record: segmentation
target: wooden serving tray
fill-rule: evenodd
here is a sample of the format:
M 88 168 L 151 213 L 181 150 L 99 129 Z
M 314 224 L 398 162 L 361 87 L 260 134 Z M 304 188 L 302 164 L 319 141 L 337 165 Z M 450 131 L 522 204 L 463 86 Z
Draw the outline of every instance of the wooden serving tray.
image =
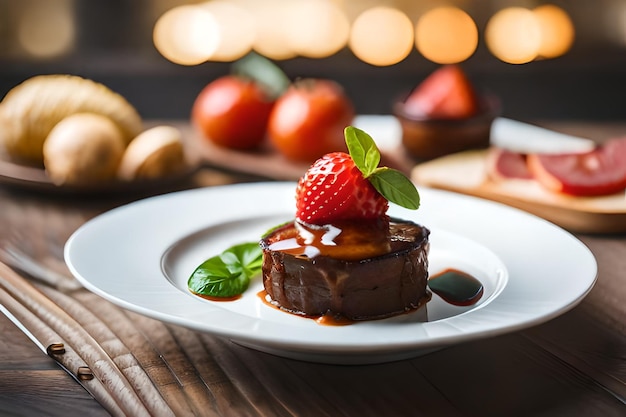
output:
M 187 123 L 175 125 L 182 131 L 187 143 L 189 153 L 199 158 L 206 165 L 212 167 L 274 180 L 289 181 L 297 181 L 306 171 L 313 161 L 307 162 L 298 162 L 290 161 L 273 148 L 267 141 L 258 149 L 245 151 L 241 151 L 220 147 L 203 138 L 199 131 L 191 125 Z M 381 153 L 381 166 L 386 166 L 397 169 L 408 175 L 415 164 L 402 147 L 400 140 L 401 134 L 401 128 L 395 117 L 383 115 L 360 115 L 355 117 L 353 124 L 369 133 L 375 140 Z
M 626 192 L 600 197 L 575 197 L 551 192 L 533 180 L 507 179 L 499 181 L 489 178 L 486 168 L 487 150 L 461 152 L 419 164 L 412 169 L 411 178 L 416 184 L 465 194 L 500 202 L 530 212 L 573 232 L 601 234 L 617 234 L 626 233 Z

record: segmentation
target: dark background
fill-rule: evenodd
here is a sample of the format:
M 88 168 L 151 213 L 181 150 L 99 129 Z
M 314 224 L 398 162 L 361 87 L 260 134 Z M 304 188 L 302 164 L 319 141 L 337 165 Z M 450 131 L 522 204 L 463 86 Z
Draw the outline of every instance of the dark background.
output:
M 15 51 L 12 28 L 21 6 L 44 0 L 0 0 L 0 98 L 20 82 L 34 75 L 52 73 L 71 73 L 99 81 L 123 95 L 137 108 L 144 118 L 188 118 L 193 99 L 208 82 L 230 70 L 230 63 L 205 63 L 197 66 L 187 67 L 171 63 L 161 56 L 151 43 L 152 28 L 159 14 L 175 5 L 194 2 L 179 1 L 119 0 L 67 0 L 74 6 L 78 32 L 77 43 L 72 53 L 54 59 L 36 60 Z M 501 98 L 504 116 L 525 120 L 587 120 L 626 121 L 626 0 L 573 1 L 552 1 L 569 12 L 576 29 L 576 40 L 571 50 L 562 57 L 519 65 L 507 64 L 492 56 L 483 42 L 482 33 L 488 17 L 504 6 L 518 5 L 534 7 L 547 2 L 537 1 L 456 1 L 473 16 L 479 25 L 480 43 L 477 52 L 461 65 L 480 89 L 493 92 Z M 291 77 L 321 77 L 334 79 L 343 85 L 360 113 L 389 114 L 394 99 L 414 86 L 437 67 L 415 51 L 404 61 L 389 67 L 375 67 L 360 61 L 349 50 L 345 49 L 332 57 L 321 59 L 298 58 L 276 62 Z

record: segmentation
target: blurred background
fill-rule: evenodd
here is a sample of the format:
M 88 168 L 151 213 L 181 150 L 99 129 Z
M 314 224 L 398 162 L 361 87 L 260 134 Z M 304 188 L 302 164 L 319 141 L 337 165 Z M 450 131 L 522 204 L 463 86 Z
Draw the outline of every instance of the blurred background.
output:
M 126 97 L 145 118 L 171 119 L 188 117 L 195 97 L 208 82 L 230 71 L 231 63 L 252 50 L 273 60 L 293 79 L 300 77 L 332 78 L 343 85 L 360 114 L 390 114 L 392 100 L 411 89 L 442 63 L 459 63 L 478 88 L 500 95 L 505 116 L 525 120 L 626 120 L 626 0 L 554 0 L 549 2 L 537 0 L 223 0 L 201 1 L 169 0 L 0 0 L 0 97 L 27 78 L 40 74 L 69 73 L 99 81 Z

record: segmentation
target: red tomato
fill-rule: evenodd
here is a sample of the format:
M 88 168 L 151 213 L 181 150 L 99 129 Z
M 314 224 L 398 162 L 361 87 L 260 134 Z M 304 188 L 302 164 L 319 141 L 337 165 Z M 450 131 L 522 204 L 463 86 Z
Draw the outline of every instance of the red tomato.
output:
M 192 121 L 206 138 L 221 146 L 237 149 L 250 149 L 256 147 L 264 140 L 268 121 L 274 102 L 266 94 L 258 84 L 250 80 L 231 75 L 227 75 L 217 79 L 206 86 L 197 97 L 192 108 Z
M 472 85 L 458 65 L 445 65 L 433 72 L 414 90 L 405 102 L 405 110 L 408 114 L 418 116 L 425 116 L 436 119 L 460 119 L 472 117 L 478 112 L 478 100 Z
M 591 152 L 580 154 L 569 154 L 555 155 L 537 154 L 529 155 L 527 161 L 530 170 L 538 181 L 549 189 L 558 192 L 578 196 L 597 196 L 623 192 L 626 187 L 626 138 L 608 140 L 606 143 Z
M 347 150 L 343 130 L 352 123 L 355 115 L 353 105 L 338 84 L 330 80 L 316 79 L 307 79 L 295 82 L 277 101 L 271 114 L 268 126 L 268 137 L 277 150 L 290 160 L 310 163 L 330 152 Z

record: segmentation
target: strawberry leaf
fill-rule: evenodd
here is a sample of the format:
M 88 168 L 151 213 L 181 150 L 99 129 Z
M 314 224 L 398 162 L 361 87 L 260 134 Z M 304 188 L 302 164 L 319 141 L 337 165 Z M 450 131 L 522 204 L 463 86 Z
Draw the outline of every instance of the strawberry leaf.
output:
M 379 193 L 389 201 L 405 208 L 414 210 L 418 208 L 420 204 L 420 196 L 414 184 L 401 172 L 387 167 L 378 167 L 381 157 L 380 152 L 371 136 L 362 130 L 352 126 L 347 126 L 344 131 L 345 140 L 351 157 L 363 176 L 369 180 Z
M 379 193 L 389 201 L 407 209 L 415 210 L 419 208 L 420 202 L 420 196 L 414 184 L 401 172 L 387 167 L 382 167 L 377 169 L 370 175 L 369 180 Z
M 371 136 L 362 130 L 352 126 L 347 126 L 344 131 L 345 140 L 350 154 L 355 164 L 359 169 L 363 175 L 364 178 L 368 178 L 378 167 L 381 156 L 379 151 L 374 141 Z

